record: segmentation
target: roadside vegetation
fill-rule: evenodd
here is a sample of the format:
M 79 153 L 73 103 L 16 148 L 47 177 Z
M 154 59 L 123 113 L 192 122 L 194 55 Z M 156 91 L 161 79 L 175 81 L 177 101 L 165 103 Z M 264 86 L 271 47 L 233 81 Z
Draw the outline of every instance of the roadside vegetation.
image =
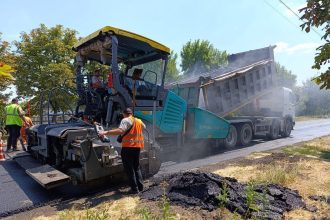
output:
M 284 152 L 289 155 L 297 155 L 309 157 L 318 158 L 323 159 L 330 160 L 330 151 L 329 144 L 324 141 L 324 139 L 320 138 L 317 142 L 305 143 L 298 146 L 293 146 L 284 148 L 283 151 Z M 329 140 L 327 139 L 326 139 L 327 141 Z
M 329 119 L 330 117 L 330 115 L 314 115 L 310 116 L 304 115 L 306 116 L 297 116 L 295 119 L 296 122 L 303 121 L 315 120 L 320 119 Z
M 240 181 L 253 183 L 255 184 L 264 183 L 268 184 L 273 183 L 282 185 L 291 189 L 298 190 L 301 195 L 308 205 L 314 205 L 319 209 L 314 213 L 303 210 L 295 210 L 286 214 L 286 219 L 330 219 L 330 204 L 324 201 L 314 201 L 308 197 L 315 195 L 328 197 L 330 193 L 330 136 L 326 136 L 292 146 L 288 146 L 276 151 L 268 152 L 262 152 L 254 153 L 243 159 L 227 164 L 221 169 L 211 166 L 204 169 L 210 170 L 220 175 L 233 177 Z
M 317 207 L 317 212 L 311 212 L 300 209 L 286 213 L 285 219 L 330 219 L 330 204 L 324 201 L 314 201 L 308 197 L 315 195 L 320 196 L 330 196 L 330 136 L 326 136 L 292 146 L 288 146 L 276 151 L 254 153 L 244 158 L 234 160 L 227 162 L 223 162 L 202 168 L 201 171 L 213 172 L 219 175 L 233 177 L 241 182 L 245 182 L 249 185 L 246 190 L 247 198 L 246 205 L 252 210 L 258 210 L 260 207 L 255 206 L 255 199 L 262 199 L 261 196 L 254 193 L 253 189 L 258 183 L 266 184 L 275 183 L 298 191 L 308 205 Z M 128 196 L 121 195 L 102 203 L 96 205 L 83 203 L 80 205 L 72 204 L 71 208 L 60 211 L 50 216 L 41 216 L 34 218 L 38 220 L 49 219 L 67 220 L 76 219 L 86 220 L 93 219 L 120 219 L 145 220 L 154 219 L 163 220 L 186 219 L 245 219 L 245 217 L 233 212 L 228 211 L 225 206 L 228 201 L 228 192 L 224 186 L 218 197 L 219 203 L 219 208 L 215 211 L 210 212 L 205 210 L 197 209 L 189 209 L 171 204 L 168 198 L 164 195 L 160 201 L 150 201 L 140 200 L 138 196 Z
M 258 183 L 268 184 L 272 183 L 282 185 L 288 185 L 294 181 L 299 173 L 299 170 L 302 168 L 297 164 L 280 164 L 278 165 L 274 162 L 275 163 L 264 166 L 262 165 L 257 166 L 257 169 L 261 171 L 257 172 L 255 178 L 252 179 L 253 182 Z

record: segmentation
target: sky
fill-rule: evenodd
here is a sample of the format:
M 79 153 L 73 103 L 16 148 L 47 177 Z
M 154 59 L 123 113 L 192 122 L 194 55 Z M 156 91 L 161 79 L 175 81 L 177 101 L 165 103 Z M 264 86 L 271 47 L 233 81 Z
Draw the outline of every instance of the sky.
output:
M 216 49 L 225 50 L 230 54 L 266 47 L 270 45 L 276 45 L 275 54 L 275 60 L 285 67 L 297 76 L 298 85 L 319 73 L 311 69 L 314 59 L 315 49 L 324 43 L 319 35 L 313 31 L 307 34 L 299 26 L 302 22 L 278 0 L 168 0 L 164 1 L 156 0 L 128 0 L 124 1 L 102 0 L 58 0 L 54 1 L 38 0 L 1 0 L 0 27 L 2 34 L 2 39 L 8 41 L 19 40 L 20 32 L 28 32 L 37 27 L 42 23 L 49 27 L 60 24 L 67 28 L 75 29 L 79 36 L 83 37 L 107 25 L 116 27 L 140 34 L 166 45 L 176 53 L 180 53 L 182 47 L 187 41 L 199 39 L 208 40 Z M 289 7 L 298 13 L 298 9 L 304 6 L 306 0 L 283 0 Z M 316 31 L 320 34 L 324 33 L 320 30 Z

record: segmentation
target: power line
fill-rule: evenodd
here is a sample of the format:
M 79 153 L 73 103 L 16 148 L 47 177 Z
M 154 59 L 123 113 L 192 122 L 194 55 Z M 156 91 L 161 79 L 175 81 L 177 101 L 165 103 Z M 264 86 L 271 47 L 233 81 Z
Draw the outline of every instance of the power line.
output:
M 295 24 L 289 19 L 285 16 L 277 9 L 266 0 L 263 1 L 276 12 L 282 17 L 295 27 L 299 27 L 299 26 Z
M 294 11 L 285 3 L 281 0 L 278 1 L 282 4 L 289 10 L 300 20 L 302 20 L 298 14 Z M 311 28 L 315 33 L 321 37 L 322 37 L 322 35 L 316 31 L 312 26 Z

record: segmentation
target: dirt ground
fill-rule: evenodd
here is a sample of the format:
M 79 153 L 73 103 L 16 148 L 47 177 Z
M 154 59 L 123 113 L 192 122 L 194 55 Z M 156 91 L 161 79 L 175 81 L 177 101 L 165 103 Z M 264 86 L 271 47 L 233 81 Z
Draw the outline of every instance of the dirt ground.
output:
M 266 183 L 275 183 L 280 184 L 292 189 L 298 190 L 307 205 L 314 206 L 319 210 L 312 212 L 304 210 L 294 210 L 285 214 L 284 219 L 330 219 L 330 204 L 324 201 L 314 201 L 308 197 L 314 195 L 330 197 L 330 136 L 326 136 L 292 146 L 285 147 L 271 152 L 261 152 L 252 154 L 247 157 L 224 162 L 204 167 L 200 171 L 211 172 L 224 176 L 234 177 L 241 182 Z M 88 204 L 85 200 L 71 202 L 61 209 L 57 207 L 43 207 L 7 218 L 10 219 L 36 219 L 40 220 L 45 219 L 243 219 L 236 214 L 220 208 L 211 212 L 195 208 L 188 209 L 172 205 L 165 197 L 160 201 L 150 201 L 142 200 L 137 196 L 126 196 L 119 192 L 98 196 L 103 202 L 93 204 L 93 203 Z

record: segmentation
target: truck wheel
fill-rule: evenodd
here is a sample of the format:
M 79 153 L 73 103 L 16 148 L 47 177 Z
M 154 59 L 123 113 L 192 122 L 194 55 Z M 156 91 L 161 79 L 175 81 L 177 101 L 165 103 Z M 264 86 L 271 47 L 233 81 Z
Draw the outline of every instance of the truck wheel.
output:
M 272 140 L 277 139 L 279 135 L 280 130 L 280 126 L 278 122 L 276 121 L 274 121 L 270 129 L 270 133 L 268 134 L 268 138 Z
M 284 129 L 282 133 L 281 131 L 281 136 L 284 137 L 289 137 L 291 133 L 293 127 L 292 125 L 292 121 L 290 119 L 286 119 L 284 123 Z
M 237 132 L 237 130 L 235 126 L 231 125 L 230 126 L 228 135 L 224 140 L 224 144 L 225 148 L 229 149 L 233 149 L 236 145 L 238 137 Z
M 242 125 L 241 125 L 238 130 L 238 135 L 239 133 L 238 139 L 238 143 L 243 146 L 245 146 L 247 145 L 251 142 L 253 134 L 252 128 L 250 124 L 246 123 Z

